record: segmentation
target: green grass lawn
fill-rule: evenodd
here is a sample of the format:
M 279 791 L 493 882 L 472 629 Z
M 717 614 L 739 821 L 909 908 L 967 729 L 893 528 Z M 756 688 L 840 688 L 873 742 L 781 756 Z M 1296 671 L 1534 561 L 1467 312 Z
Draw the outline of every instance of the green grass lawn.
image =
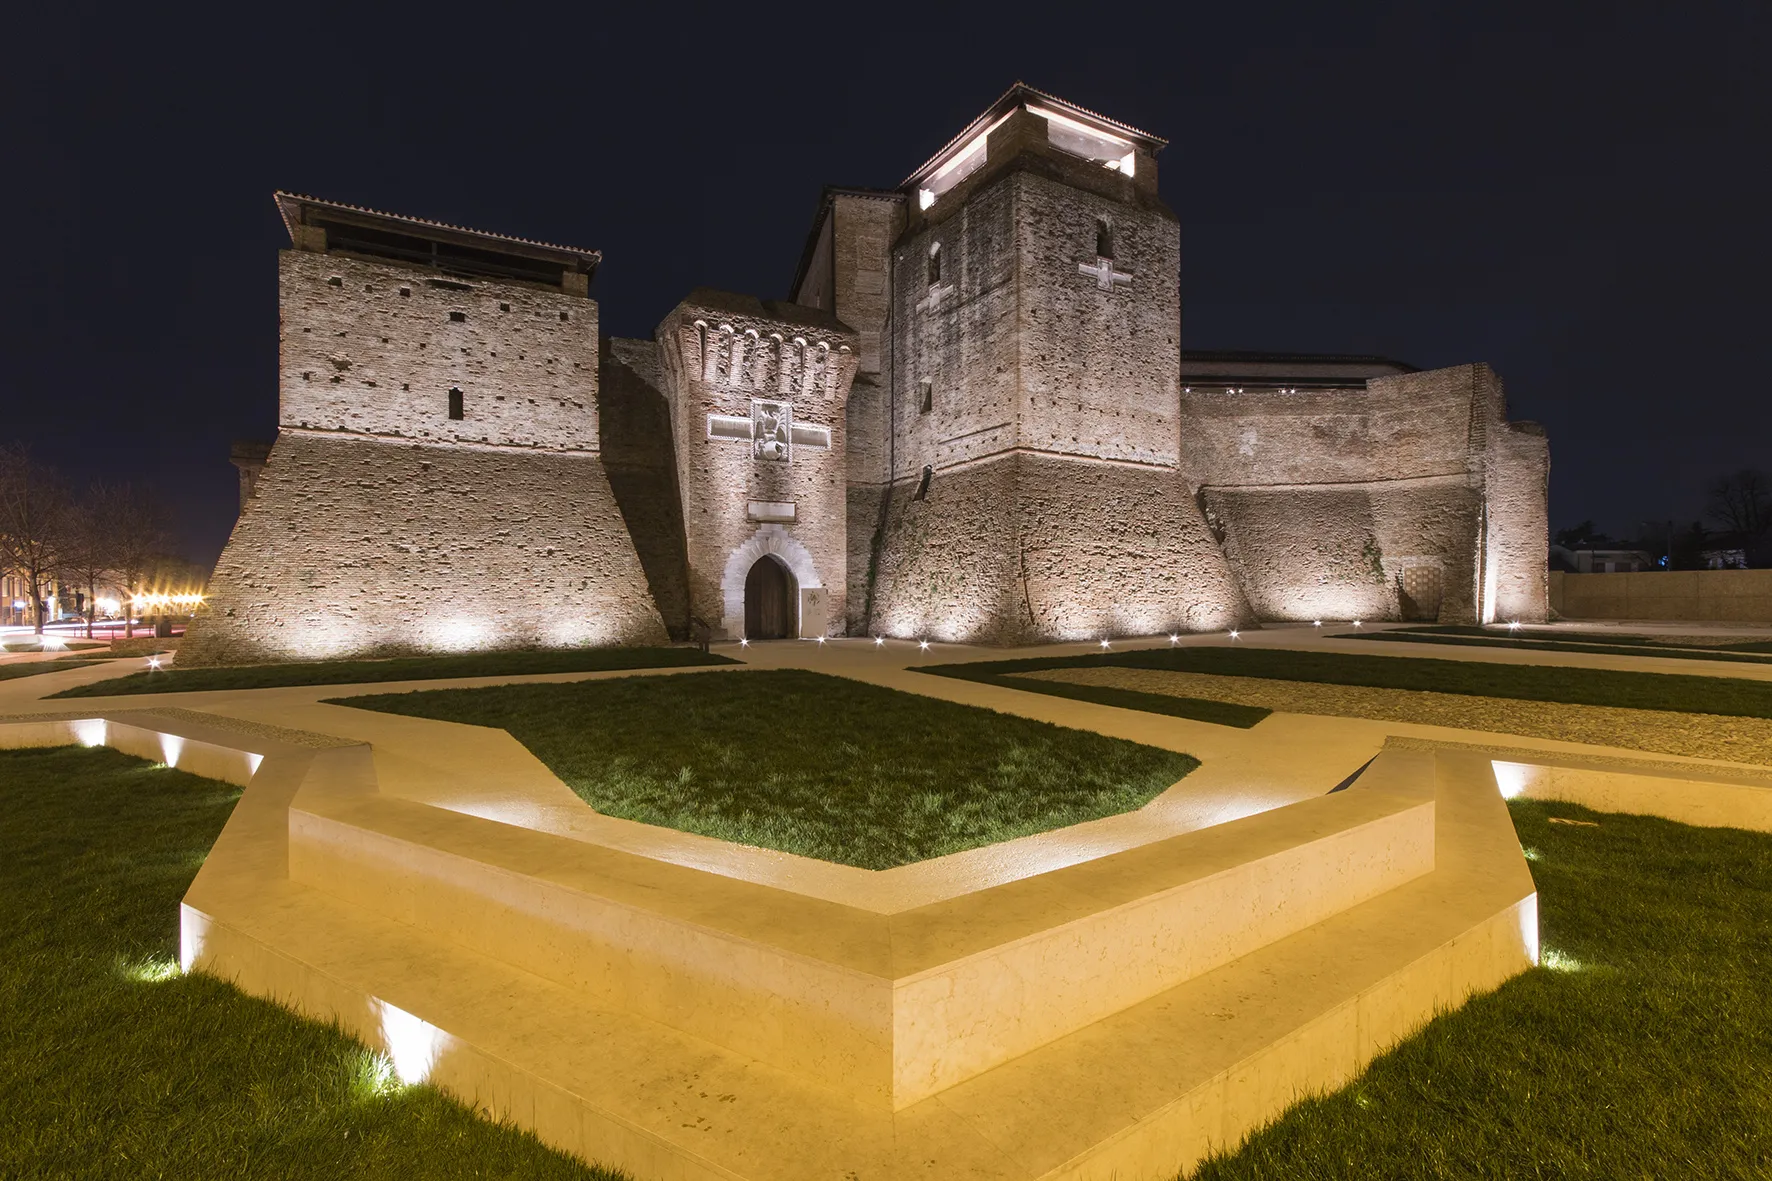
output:
M 1202 1181 L 1272 1181 L 1276 1179 L 1659 1178 L 1712 1179 L 1772 1177 L 1772 835 L 1688 827 L 1652 818 L 1592 813 L 1572 805 L 1516 801 L 1510 807 L 1538 887 L 1546 964 L 1435 1022 L 1374 1064 L 1352 1086 L 1296 1107 L 1233 1155 L 1208 1164 L 1196 1176 Z M 1590 821 L 1598 827 L 1551 824 L 1550 817 Z
M 25 661 L 10 663 L 0 663 L 0 680 L 6 680 L 63 671 L 76 668 L 85 667 L 102 662 L 97 660 L 81 658 L 76 656 L 58 658 L 45 661 Z
M 0 751 L 0 1176 L 12 1179 L 262 1178 L 266 1179 L 569 1178 L 614 1180 L 545 1148 L 534 1137 L 486 1121 L 432 1088 L 394 1084 L 389 1063 L 333 1028 L 312 1023 L 212 978 L 176 974 L 178 903 L 240 794 L 232 787 L 100 749 Z
M 176 974 L 177 904 L 238 796 L 238 789 L 100 749 L 0 751 L 0 1176 L 15 1178 L 577 1178 L 610 1181 L 515 1130 L 485 1121 L 432 1088 L 391 1085 L 388 1064 L 351 1039 L 206 977 Z M 1537 882 L 1546 965 L 1434 1021 L 1336 1094 L 1299 1104 L 1237 1152 L 1202 1167 L 1204 1181 L 1429 1178 L 1690 1178 L 1704 1181 L 1772 1174 L 1772 837 L 1516 800 L 1510 807 Z
M 598 648 L 537 651 L 489 652 L 379 660 L 351 660 L 226 667 L 142 671 L 59 692 L 52 697 L 63 698 L 214 690 L 367 683 L 413 680 L 602 671 L 733 664 L 730 658 L 689 648 Z
M 1681 646 L 1646 637 L 1623 636 L 1599 640 L 1587 638 L 1527 636 L 1513 637 L 1478 628 L 1409 628 L 1372 632 L 1342 633 L 1330 638 L 1512 648 L 1531 651 L 1553 651 L 1753 663 L 1772 663 L 1772 656 L 1754 654 L 1768 650 L 1762 647 L 1737 645 L 1694 647 Z
M 870 869 L 884 869 L 1136 809 L 1199 765 L 1189 756 L 1087 732 L 811 672 L 779 670 L 443 690 L 346 698 L 338 704 L 506 729 L 594 808 L 608 815 Z
M 1383 656 L 1251 647 L 1183 647 L 1147 649 L 1097 655 L 989 662 L 982 666 L 1000 674 L 1059 668 L 1123 667 L 1555 702 L 1772 719 L 1772 681 L 1538 665 L 1499 664 L 1400 656 Z M 948 676 L 967 666 L 940 666 Z M 1015 681 L 1013 687 L 1021 688 L 1038 682 Z
M 972 662 L 918 667 L 914 671 L 1035 693 L 1240 728 L 1251 728 L 1273 711 L 1261 707 L 1111 687 L 1029 679 L 1015 674 L 1076 666 L 1077 658 L 1035 658 L 1018 660 Z

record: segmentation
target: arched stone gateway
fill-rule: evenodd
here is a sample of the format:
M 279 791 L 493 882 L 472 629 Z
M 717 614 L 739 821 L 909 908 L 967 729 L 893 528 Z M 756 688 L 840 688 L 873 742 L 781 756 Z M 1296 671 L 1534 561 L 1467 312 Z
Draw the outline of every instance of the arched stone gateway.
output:
M 765 524 L 731 554 L 726 563 L 721 583 L 723 602 L 722 628 L 729 638 L 747 635 L 747 584 L 759 560 L 771 558 L 785 568 L 790 594 L 785 635 L 791 637 L 806 634 L 801 619 L 801 601 L 808 590 L 821 591 L 825 587 L 807 549 L 780 524 Z M 822 634 L 822 623 L 815 629 Z
M 797 588 L 785 565 L 773 555 L 765 555 L 754 562 L 746 578 L 744 606 L 744 635 L 753 640 L 791 638 L 797 630 Z

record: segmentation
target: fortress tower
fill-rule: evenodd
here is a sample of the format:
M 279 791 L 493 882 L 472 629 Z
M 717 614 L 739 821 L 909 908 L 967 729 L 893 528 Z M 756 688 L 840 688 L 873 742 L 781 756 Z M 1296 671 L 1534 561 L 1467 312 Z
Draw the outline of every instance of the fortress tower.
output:
M 662 642 L 665 631 L 601 462 L 598 415 L 598 307 L 586 294 L 600 255 L 279 193 L 292 246 L 279 261 L 279 432 L 210 584 L 210 612 L 179 653 L 184 665 L 505 647 Z
M 904 183 L 902 222 L 890 255 L 889 345 L 883 397 L 871 423 L 851 422 L 857 473 L 871 466 L 883 476 L 873 548 L 868 626 L 881 634 L 1002 643 L 1225 627 L 1248 618 L 1248 608 L 1180 470 L 1179 228 L 1157 195 L 1155 156 L 1163 141 L 1029 88 L 1017 85 Z
M 1221 629 L 1254 620 L 1416 619 L 1458 623 L 1544 619 L 1548 443 L 1537 424 L 1509 421 L 1502 381 L 1482 363 L 1424 372 L 1385 357 L 1182 351 L 1179 222 L 1157 195 L 1158 138 L 1018 83 L 896 189 L 826 188 L 786 302 L 697 288 L 645 339 L 602 338 L 589 284 L 600 254 L 278 193 L 293 248 L 280 254 L 279 437 L 266 458 L 242 451 L 243 512 L 211 583 L 211 608 L 180 651 L 185 665 L 467 649 L 870 634 L 1003 645 Z

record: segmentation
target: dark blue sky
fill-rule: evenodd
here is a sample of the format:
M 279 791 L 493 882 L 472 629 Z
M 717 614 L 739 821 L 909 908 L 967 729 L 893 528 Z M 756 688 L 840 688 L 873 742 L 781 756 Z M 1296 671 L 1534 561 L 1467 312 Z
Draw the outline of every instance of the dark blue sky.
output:
M 1552 435 L 1554 526 L 1590 517 L 1618 531 L 1641 519 L 1697 516 L 1706 480 L 1741 465 L 1772 466 L 1772 232 L 1772 4 L 1753 3 L 1439 4 L 1167 4 L 1159 17 L 1116 5 L 778 7 L 578 4 L 562 11 L 433 5 L 399 16 L 312 7 L 241 6 L 185 17 L 166 7 L 64 8 L 10 17 L 0 119 L 6 252 L 0 323 L 0 437 L 21 438 L 81 480 L 103 475 L 157 483 L 178 508 L 187 556 L 212 561 L 233 522 L 232 437 L 271 437 L 276 402 L 276 187 L 605 251 L 594 290 L 607 332 L 642 336 L 695 284 L 783 296 L 822 183 L 892 186 L 1017 77 L 1165 137 L 1161 190 L 1182 221 L 1185 346 L 1386 353 L 1425 367 L 1486 359 L 1506 378 L 1514 416 L 1542 420 Z

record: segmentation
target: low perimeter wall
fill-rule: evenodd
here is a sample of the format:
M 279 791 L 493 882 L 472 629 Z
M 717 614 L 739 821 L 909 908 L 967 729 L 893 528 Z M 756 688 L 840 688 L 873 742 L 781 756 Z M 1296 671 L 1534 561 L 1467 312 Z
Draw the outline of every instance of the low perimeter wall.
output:
M 1552 610 L 1566 619 L 1611 619 L 1772 623 L 1772 569 L 1582 574 L 1550 573 L 1550 602 Z

